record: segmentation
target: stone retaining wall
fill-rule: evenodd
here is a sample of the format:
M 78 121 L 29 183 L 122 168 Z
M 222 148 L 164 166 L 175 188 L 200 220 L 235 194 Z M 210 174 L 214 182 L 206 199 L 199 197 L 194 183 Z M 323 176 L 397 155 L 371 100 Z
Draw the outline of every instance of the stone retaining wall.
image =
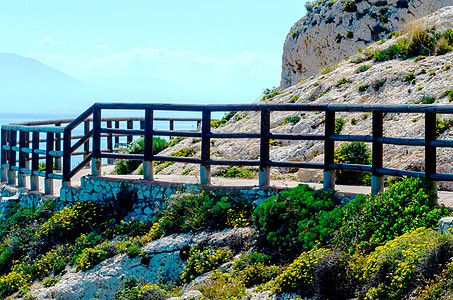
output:
M 60 199 L 56 202 L 58 210 L 66 206 L 70 206 L 78 201 L 96 201 L 101 203 L 116 196 L 123 189 L 128 188 L 137 193 L 138 202 L 132 208 L 133 212 L 127 217 L 134 217 L 144 220 L 148 220 L 152 218 L 156 209 L 160 208 L 164 205 L 166 200 L 176 193 L 193 192 L 197 193 L 201 191 L 201 186 L 194 184 L 183 184 L 146 181 L 142 180 L 128 180 L 111 178 L 87 176 L 81 179 L 81 188 L 62 188 L 60 192 Z M 270 196 L 277 193 L 278 189 L 267 189 L 244 187 L 227 188 L 236 191 L 246 198 L 258 203 Z M 225 189 L 221 187 L 210 187 L 204 189 Z
M 131 180 L 103 177 L 88 176 L 81 178 L 81 188 L 62 188 L 60 191 L 60 197 L 55 200 L 56 210 L 60 210 L 67 206 L 72 205 L 79 201 L 93 201 L 105 204 L 124 189 L 127 188 L 135 192 L 138 200 L 132 207 L 132 212 L 127 216 L 130 218 L 134 217 L 144 220 L 151 220 L 156 209 L 161 208 L 170 197 L 176 193 L 193 192 L 197 193 L 201 192 L 202 188 L 196 184 L 184 184 L 138 180 Z M 18 203 L 23 206 L 33 209 L 39 208 L 49 196 L 41 193 L 28 191 L 27 189 L 11 187 L 6 185 L 0 185 L 0 211 L 3 215 L 0 218 L 5 218 L 8 213 L 8 209 Z M 253 202 L 259 203 L 265 199 L 277 193 L 280 189 L 266 188 L 267 189 L 244 187 L 205 187 L 204 189 L 213 190 L 220 190 L 224 189 L 233 190 Z

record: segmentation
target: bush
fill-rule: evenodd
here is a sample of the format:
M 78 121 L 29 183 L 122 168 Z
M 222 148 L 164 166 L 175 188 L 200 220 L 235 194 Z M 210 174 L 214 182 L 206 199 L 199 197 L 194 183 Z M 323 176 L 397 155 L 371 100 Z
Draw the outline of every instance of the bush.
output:
M 435 98 L 434 98 L 430 96 L 427 96 L 422 99 L 422 104 L 431 104 L 435 102 Z
M 414 72 L 410 72 L 404 75 L 404 81 L 411 83 L 414 83 L 415 81 L 415 77 Z
M 209 247 L 202 251 L 194 247 L 189 250 L 189 257 L 186 262 L 184 266 L 183 271 L 181 275 L 181 279 L 185 282 L 190 282 L 198 276 L 214 269 L 223 263 L 232 258 L 232 252 L 226 247 L 216 249 Z
M 347 83 L 351 83 L 352 81 L 351 79 L 343 78 L 338 81 L 337 82 L 336 87 L 340 87 L 342 85 Z
M 243 168 L 231 167 L 229 168 L 220 170 L 217 174 L 217 176 L 221 177 L 230 178 L 247 178 L 249 179 L 254 178 L 254 174 L 253 170 L 248 168 Z
M 436 138 L 438 137 L 447 130 L 453 125 L 453 120 L 451 119 L 446 119 L 442 120 L 438 119 L 436 121 Z
M 281 294 L 285 292 L 294 292 L 305 295 L 310 295 L 312 291 L 311 286 L 317 262 L 332 251 L 321 247 L 320 249 L 314 249 L 303 253 L 289 265 L 287 269 L 280 274 L 276 278 L 265 285 L 266 289 L 269 289 L 277 294 Z
M 268 100 L 282 93 L 283 92 L 279 91 L 276 87 L 271 88 L 273 89 L 269 89 L 267 88 L 263 90 L 263 95 L 260 101 L 263 101 Z
M 188 232 L 192 230 L 209 229 L 216 230 L 234 226 L 235 221 L 230 217 L 240 216 L 241 220 L 235 222 L 251 223 L 250 222 L 253 207 L 249 200 L 246 199 L 237 193 L 231 192 L 202 192 L 197 194 L 183 194 L 171 199 L 163 210 L 157 212 L 154 220 L 158 225 L 153 225 L 158 235 L 184 232 Z
M 357 6 L 354 1 L 348 1 L 343 4 L 343 10 L 347 12 L 353 12 L 357 11 Z
M 148 284 L 141 284 L 135 277 L 131 277 L 126 279 L 123 285 L 116 291 L 115 296 L 115 300 L 163 300 L 168 298 L 167 293 L 158 286 L 154 284 L 146 283 Z
M 92 268 L 96 265 L 108 258 L 114 256 L 116 253 L 115 245 L 114 242 L 104 242 L 92 248 L 87 248 L 83 250 L 81 254 L 76 257 L 74 263 L 77 271 L 86 271 Z
M 104 225 L 107 219 L 104 208 L 103 208 L 97 203 L 89 201 L 85 202 L 78 201 L 74 206 L 66 207 L 62 210 L 57 212 L 41 226 L 37 234 L 48 241 L 53 243 L 62 242 L 73 242 L 82 233 L 86 233 L 99 228 Z
M 394 239 L 387 242 L 382 246 L 378 248 L 366 258 L 362 275 L 362 277 L 367 283 L 360 293 L 361 299 L 400 299 L 416 286 L 421 274 L 422 280 L 432 279 L 450 259 L 449 259 L 453 253 L 453 242 L 450 237 L 429 229 L 421 227 L 410 231 Z M 440 248 L 446 249 L 440 259 L 436 258 L 436 254 Z M 423 270 L 429 268 L 428 276 L 424 276 Z
M 359 93 L 360 92 L 364 92 L 368 89 L 368 85 L 359 85 L 358 88 Z
M 259 206 L 254 210 L 254 223 L 259 231 L 265 239 L 267 244 L 273 247 L 279 255 L 292 257 L 296 249 L 309 250 L 319 242 L 327 239 L 330 235 L 331 231 L 330 227 L 325 228 L 324 217 L 321 212 L 330 211 L 335 207 L 333 195 L 334 190 L 315 190 L 306 185 L 299 185 L 298 187 L 286 190 L 278 194 L 267 199 Z
M 363 65 L 359 67 L 353 72 L 356 74 L 363 72 L 364 72 L 370 69 L 372 67 L 369 65 Z
M 114 173 L 119 175 L 124 174 L 129 174 L 136 170 L 139 166 L 141 164 L 141 160 L 125 160 L 121 159 L 116 162 Z M 122 150 L 123 153 L 130 154 L 144 154 L 144 137 L 139 139 L 129 144 L 127 148 Z M 152 153 L 156 154 L 160 152 L 169 146 L 168 142 L 163 139 L 157 137 L 153 137 L 153 149 Z
M 336 134 L 340 134 L 342 129 L 345 122 L 346 121 L 342 118 L 337 118 L 339 119 L 335 119 L 335 126 L 334 133 Z
M 290 103 L 295 103 L 300 97 L 301 96 L 297 95 L 293 97 L 292 97 L 289 102 Z
M 341 164 L 350 164 L 369 165 L 371 164 L 370 151 L 366 144 L 362 142 L 353 142 L 348 144 L 344 143 L 339 147 L 335 151 L 334 162 Z M 354 185 L 369 184 L 370 180 L 370 175 L 367 173 L 363 173 L 348 171 L 337 170 L 335 174 L 336 174 L 336 183 L 341 184 L 350 185 Z
M 403 178 L 403 180 L 399 181 L 388 187 L 385 191 L 374 197 L 357 196 L 341 210 L 341 217 L 342 223 L 335 234 L 332 242 L 335 247 L 353 252 L 357 250 L 369 253 L 379 246 L 390 240 L 415 228 L 421 227 L 436 228 L 439 219 L 444 216 L 448 215 L 448 209 L 444 208 L 437 208 L 437 197 L 433 188 L 433 183 L 419 178 Z
M 282 125 L 286 125 L 290 123 L 293 125 L 297 124 L 301 119 L 301 117 L 297 116 L 292 116 L 294 117 L 289 117 L 285 118 L 285 119 Z

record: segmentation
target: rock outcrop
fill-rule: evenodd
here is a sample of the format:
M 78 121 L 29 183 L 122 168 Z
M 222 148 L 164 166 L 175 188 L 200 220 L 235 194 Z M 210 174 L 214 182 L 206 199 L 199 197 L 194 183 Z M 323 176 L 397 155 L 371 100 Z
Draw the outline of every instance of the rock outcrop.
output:
M 355 64 L 349 60 L 339 64 L 337 68 L 328 74 L 317 76 L 283 90 L 281 94 L 265 101 L 269 103 L 301 103 L 324 104 L 334 103 L 351 104 L 420 104 L 426 96 L 434 98 L 435 104 L 451 103 L 446 91 L 453 88 L 453 69 L 450 65 L 453 60 L 453 51 L 443 55 L 431 56 L 421 59 L 395 59 L 382 62 L 367 61 Z M 271 115 L 271 132 L 276 133 L 324 134 L 324 114 L 313 112 L 295 112 L 273 111 Z M 270 147 L 270 159 L 274 161 L 294 161 L 323 163 L 324 142 L 315 141 L 298 141 L 278 140 Z M 217 139 L 212 141 L 211 155 L 217 159 L 255 160 L 259 158 L 259 139 Z M 413 171 L 424 171 L 424 147 L 384 145 L 384 167 Z M 385 114 L 384 135 L 388 137 L 413 138 L 423 139 L 425 130 L 424 116 L 420 114 Z M 256 112 L 240 112 L 223 126 L 213 132 L 260 132 L 260 114 Z M 345 122 L 340 134 L 351 134 L 366 135 L 370 134 L 372 119 L 368 113 L 337 113 L 335 118 L 343 118 Z M 317 182 L 322 179 L 322 172 L 318 170 L 303 169 L 291 174 L 287 168 L 272 168 L 272 178 L 293 179 L 305 182 Z M 453 6 L 440 9 L 434 14 L 426 17 L 423 22 L 453 27 Z M 451 149 L 440 147 L 437 151 L 438 158 L 437 165 L 439 173 L 453 173 L 453 165 L 451 159 Z M 193 139 L 186 139 L 177 145 L 165 150 L 161 155 L 168 155 L 172 152 L 184 147 L 196 150 L 195 156 L 200 154 L 200 144 Z M 176 163 L 161 171 L 161 174 L 180 174 L 189 167 L 184 164 Z M 370 50 L 387 48 L 397 40 L 395 38 L 382 43 L 374 43 Z M 453 131 L 450 127 L 441 135 L 439 139 L 453 139 Z M 440 182 L 440 186 L 445 189 L 453 189 L 453 182 Z M 412 73 L 415 78 L 413 84 L 407 81 L 404 76 Z M 300 117 L 298 122 L 285 122 L 285 118 Z M 195 165 L 189 174 L 196 175 L 199 170 Z M 442 119 L 451 119 L 451 115 L 438 115 Z M 362 92 L 357 88 L 361 85 L 368 88 Z M 213 171 L 214 175 L 220 167 L 215 167 Z M 366 71 L 356 72 L 359 67 Z M 336 143 L 337 148 L 341 143 Z
M 37 289 L 31 293 L 39 299 L 45 298 L 65 300 L 77 299 L 81 300 L 98 299 L 114 299 L 115 292 L 123 285 L 124 281 L 133 276 L 147 282 L 158 283 L 160 279 L 165 282 L 177 280 L 180 276 L 185 262 L 180 257 L 181 250 L 195 244 L 203 244 L 217 246 L 241 247 L 238 243 L 247 243 L 252 240 L 253 232 L 252 228 L 236 228 L 213 233 L 204 232 L 196 234 L 174 234 L 152 242 L 142 248 L 150 257 L 149 263 L 143 264 L 139 257 L 131 258 L 126 254 L 120 254 L 104 261 L 87 272 L 75 272 L 71 270 L 62 276 L 61 280 L 53 287 Z M 190 296 L 194 296 L 195 292 L 190 292 Z
M 281 87 L 286 88 L 300 82 L 303 77 L 307 78 L 327 68 L 335 65 L 343 59 L 356 53 L 358 48 L 365 48 L 370 44 L 376 41 L 387 37 L 388 33 L 402 30 L 407 22 L 430 14 L 445 6 L 453 5 L 453 0 L 358 0 L 354 1 L 342 0 L 315 0 L 315 4 L 307 5 L 309 11 L 305 16 L 293 25 L 285 40 L 282 63 Z

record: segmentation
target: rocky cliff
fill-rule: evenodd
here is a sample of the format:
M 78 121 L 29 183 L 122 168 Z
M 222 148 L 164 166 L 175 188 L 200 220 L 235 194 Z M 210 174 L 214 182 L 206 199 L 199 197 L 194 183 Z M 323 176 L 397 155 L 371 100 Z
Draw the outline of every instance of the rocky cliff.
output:
M 396 58 L 381 62 L 373 59 L 373 53 L 386 49 L 404 36 L 373 44 L 370 48 L 339 64 L 334 70 L 327 74 L 315 76 L 284 90 L 278 95 L 263 102 L 276 103 L 309 103 L 318 104 L 333 103 L 394 104 L 420 104 L 428 99 L 436 104 L 446 104 L 453 100 L 451 92 L 453 85 L 453 70 L 450 65 L 453 60 L 453 51 L 441 55 L 402 59 Z M 324 114 L 312 112 L 289 112 L 273 111 L 271 115 L 271 133 L 324 134 Z M 323 142 L 313 141 L 296 141 L 280 140 L 273 143 L 270 150 L 270 159 L 276 161 L 323 162 Z M 247 159 L 254 160 L 259 158 L 259 139 L 212 139 L 211 156 L 217 159 Z M 424 171 L 424 147 L 416 147 L 384 145 L 384 167 L 415 171 Z M 413 138 L 424 138 L 424 118 L 422 114 L 385 114 L 384 135 L 390 137 Z M 224 125 L 214 130 L 216 132 L 260 132 L 260 116 L 258 112 L 239 112 Z M 345 121 L 340 134 L 354 134 L 365 135 L 370 134 L 372 119 L 368 113 L 337 113 L 335 118 L 341 118 Z M 295 170 L 272 168 L 272 178 L 294 179 L 304 182 L 316 182 L 322 179 L 322 171 L 305 169 Z M 419 25 L 436 24 L 440 31 L 442 27 L 453 28 L 453 6 L 444 8 L 420 21 Z M 453 173 L 453 166 L 451 162 L 451 150 L 447 148 L 438 148 L 438 172 Z M 198 166 L 191 167 L 184 164 L 176 163 L 160 170 L 161 174 L 198 174 Z M 166 149 L 163 155 L 167 155 L 182 148 L 193 149 L 195 156 L 200 154 L 200 142 L 195 139 L 185 139 L 177 145 Z M 439 138 L 453 139 L 453 130 L 447 129 Z M 451 115 L 441 115 L 439 120 L 450 126 Z M 440 183 L 443 188 L 453 189 L 452 183 Z M 214 167 L 212 173 L 217 174 L 222 167 Z M 295 116 L 294 122 L 288 121 Z M 409 76 L 414 80 L 408 80 Z
M 283 51 L 281 83 L 283 89 L 301 82 L 303 77 L 307 78 L 325 69 L 333 66 L 345 58 L 354 54 L 358 48 L 365 48 L 370 44 L 378 40 L 386 38 L 390 32 L 402 30 L 407 22 L 430 14 L 445 6 L 453 5 L 453 0 L 355 0 L 315 0 L 315 3 L 307 2 L 307 14 L 293 25 L 286 38 Z

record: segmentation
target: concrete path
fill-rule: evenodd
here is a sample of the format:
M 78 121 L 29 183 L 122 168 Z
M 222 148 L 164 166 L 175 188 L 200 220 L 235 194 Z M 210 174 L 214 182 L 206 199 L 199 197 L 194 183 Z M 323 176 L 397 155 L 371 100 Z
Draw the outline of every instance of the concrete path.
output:
M 212 177 L 212 185 L 217 187 L 234 188 L 240 187 L 243 188 L 258 188 L 258 179 L 235 179 L 216 177 Z M 154 180 L 157 184 L 162 183 L 196 184 L 200 183 L 198 176 L 184 175 L 155 175 Z M 336 185 L 336 190 L 343 195 L 369 194 L 372 188 L 365 186 L 356 186 Z M 112 173 L 115 165 L 102 165 L 101 171 L 104 177 L 109 178 L 135 180 L 139 180 L 144 177 L 141 175 L 107 175 Z M 453 192 L 439 191 L 438 194 L 439 198 L 438 203 L 443 204 L 453 210 Z M 302 183 L 303 182 L 276 180 L 272 180 L 270 186 L 283 189 L 286 188 L 292 188 Z M 84 168 L 72 178 L 71 185 L 75 187 L 79 187 L 81 183 L 81 178 L 91 174 L 91 168 Z M 58 197 L 60 192 L 61 184 L 61 180 L 54 180 L 54 196 Z M 314 183 L 306 183 L 312 187 L 318 189 L 322 188 L 322 184 Z M 40 177 L 40 187 L 42 188 L 41 192 L 44 192 L 44 179 Z M 29 178 L 27 178 L 27 186 L 29 189 Z

